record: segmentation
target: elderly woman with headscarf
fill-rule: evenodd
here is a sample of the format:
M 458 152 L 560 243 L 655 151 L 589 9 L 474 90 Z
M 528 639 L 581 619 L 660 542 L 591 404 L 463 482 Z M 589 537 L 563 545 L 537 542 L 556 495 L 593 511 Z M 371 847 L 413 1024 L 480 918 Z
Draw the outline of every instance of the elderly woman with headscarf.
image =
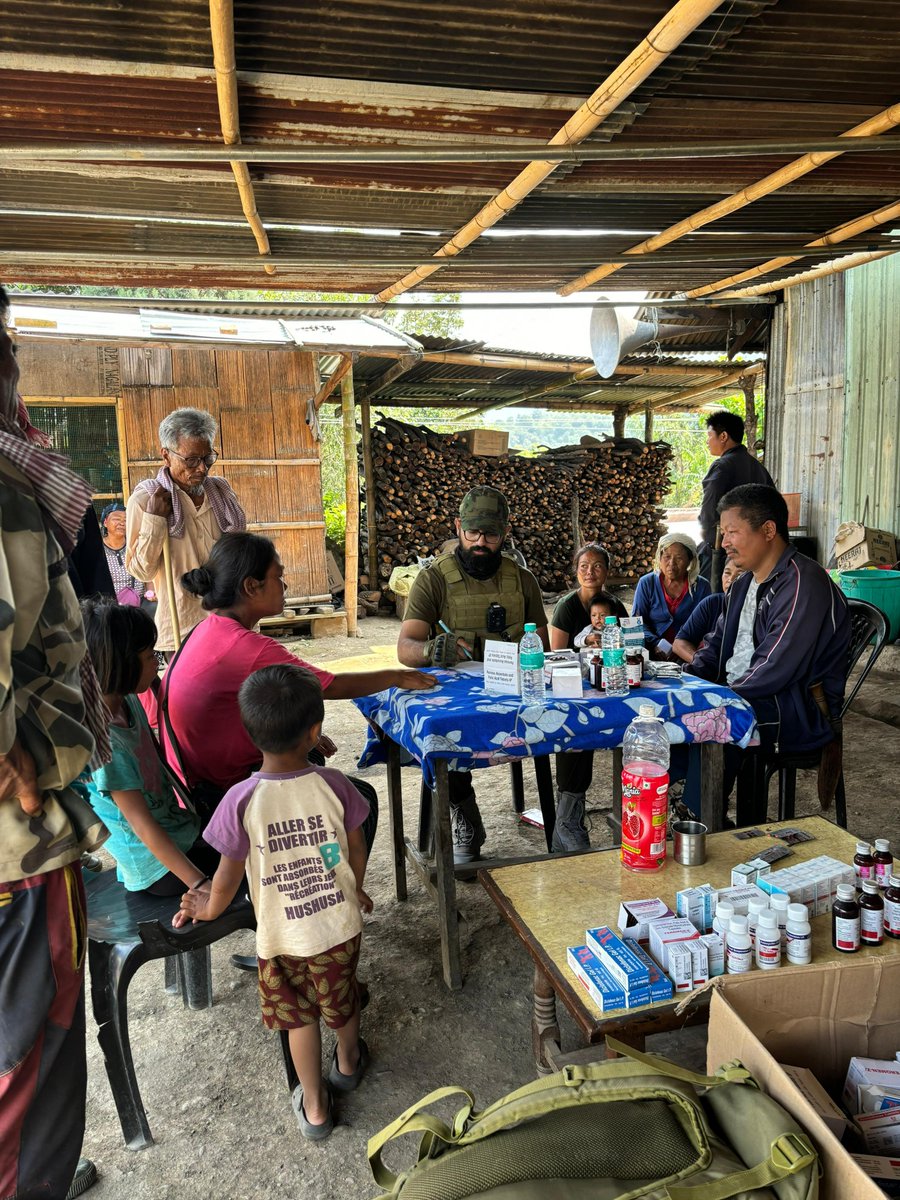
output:
M 104 551 L 115 591 L 117 602 L 124 605 L 136 606 L 141 605 L 146 595 L 149 600 L 156 599 L 151 586 L 133 576 L 127 569 L 125 565 L 126 531 L 126 512 L 124 503 L 116 501 L 105 506 L 101 513 L 100 522 Z
M 635 592 L 631 615 L 643 617 L 646 647 L 659 656 L 666 656 L 672 651 L 672 644 L 680 629 L 700 601 L 710 594 L 710 584 L 699 576 L 698 549 L 693 539 L 682 533 L 669 533 L 659 539 L 653 571 L 639 578 Z

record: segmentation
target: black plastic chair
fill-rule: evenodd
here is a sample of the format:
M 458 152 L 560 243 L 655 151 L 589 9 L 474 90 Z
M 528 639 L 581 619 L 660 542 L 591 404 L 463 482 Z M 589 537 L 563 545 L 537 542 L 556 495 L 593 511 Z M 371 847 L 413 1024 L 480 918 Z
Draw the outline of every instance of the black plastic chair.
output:
M 865 601 L 850 599 L 848 603 L 852 628 L 848 662 L 848 678 L 868 649 L 868 657 L 853 686 L 845 698 L 839 715 L 842 720 L 879 656 L 888 638 L 888 620 L 879 608 Z M 802 769 L 818 769 L 821 759 L 821 752 L 817 750 L 809 753 L 783 754 L 766 757 L 763 796 L 767 797 L 771 777 L 778 772 L 778 821 L 790 820 L 795 816 L 796 772 Z M 841 771 L 835 793 L 835 819 L 840 827 L 847 829 L 846 799 L 843 770 Z

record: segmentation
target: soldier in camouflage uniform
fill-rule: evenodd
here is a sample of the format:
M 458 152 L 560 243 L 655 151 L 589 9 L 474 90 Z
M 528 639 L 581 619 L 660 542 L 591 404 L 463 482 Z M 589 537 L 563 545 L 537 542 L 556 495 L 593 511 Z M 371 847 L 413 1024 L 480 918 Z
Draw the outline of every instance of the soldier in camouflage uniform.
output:
M 503 550 L 509 527 L 509 508 L 503 493 L 486 485 L 471 489 L 462 500 L 455 525 L 459 543 L 454 552 L 438 555 L 428 569 L 417 575 L 409 594 L 396 650 L 400 661 L 410 667 L 436 666 L 451 667 L 468 657 L 482 660 L 484 640 L 505 640 L 517 643 L 523 635 L 525 622 L 534 622 L 543 641 L 547 647 L 547 620 L 537 579 Z M 461 865 L 479 859 L 485 833 L 469 772 L 449 772 L 454 861 Z M 494 604 L 503 609 L 503 618 L 488 619 L 488 609 Z M 440 621 L 453 632 L 444 633 Z
M 17 419 L 17 366 L 5 322 L 8 301 L 0 288 L 0 963 L 0 1198 L 64 1197 L 75 1177 L 84 1130 L 86 1081 L 84 995 L 85 907 L 80 854 L 99 845 L 106 833 L 87 802 L 71 786 L 96 751 L 92 729 L 106 746 L 100 691 L 85 692 L 82 680 L 93 674 L 82 662 L 85 650 L 80 612 L 67 572 L 66 553 L 71 550 L 91 494 L 86 483 L 67 469 L 59 456 L 29 444 Z

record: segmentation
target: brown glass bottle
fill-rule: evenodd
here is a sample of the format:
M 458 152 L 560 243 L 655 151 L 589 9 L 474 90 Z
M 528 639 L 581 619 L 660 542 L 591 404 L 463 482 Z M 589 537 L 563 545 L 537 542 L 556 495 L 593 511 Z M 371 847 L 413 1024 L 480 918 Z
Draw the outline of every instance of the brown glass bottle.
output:
M 626 654 L 626 664 L 629 686 L 639 686 L 642 680 L 643 668 L 643 655 L 640 649 L 631 649 Z
M 837 897 L 832 908 L 832 944 L 839 952 L 852 953 L 858 951 L 860 944 L 860 909 L 855 897 L 855 888 L 849 884 L 839 884 L 837 890 Z
M 595 653 L 590 660 L 590 680 L 591 686 L 598 690 L 602 690 L 602 658 L 599 653 Z
M 879 887 L 886 888 L 893 871 L 893 856 L 890 850 L 890 841 L 886 839 L 876 839 L 874 856 L 875 870 L 875 880 Z
M 882 944 L 884 937 L 884 917 L 885 905 L 878 886 L 874 880 L 864 880 L 862 886 L 862 893 L 859 898 L 860 920 L 860 940 L 863 945 L 872 946 Z
M 856 843 L 856 853 L 853 860 L 853 864 L 857 879 L 857 886 L 861 887 L 863 880 L 875 878 L 875 860 L 872 854 L 871 846 L 866 842 L 861 841 Z
M 900 940 L 900 876 L 893 875 L 890 878 L 888 887 L 884 894 L 884 902 L 885 906 L 884 919 L 885 936 Z

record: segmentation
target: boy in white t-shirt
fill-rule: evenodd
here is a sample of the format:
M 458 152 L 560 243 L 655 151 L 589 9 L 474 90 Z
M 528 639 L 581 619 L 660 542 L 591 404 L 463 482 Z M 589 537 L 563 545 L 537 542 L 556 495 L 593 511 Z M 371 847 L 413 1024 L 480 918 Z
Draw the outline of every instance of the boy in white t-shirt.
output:
M 362 887 L 367 855 L 362 828 L 369 805 L 340 771 L 309 765 L 308 753 L 320 738 L 324 712 L 321 684 L 311 672 L 286 663 L 255 671 L 241 686 L 238 699 L 243 723 L 263 757 L 261 769 L 225 794 L 203 836 L 222 856 L 209 892 L 187 891 L 173 923 L 214 919 L 228 907 L 246 875 L 256 916 L 259 987 L 264 1025 L 271 1029 L 287 1030 L 293 1062 L 300 1082 L 293 1095 L 293 1106 L 302 1134 L 313 1141 L 327 1138 L 334 1127 L 332 1090 L 351 1091 L 357 1086 L 368 1062 L 368 1049 L 359 1035 L 360 1007 L 356 973 L 362 929 L 361 911 L 370 912 L 374 905 Z M 326 1083 L 322 1076 L 320 1019 L 336 1032 L 337 1042 Z

